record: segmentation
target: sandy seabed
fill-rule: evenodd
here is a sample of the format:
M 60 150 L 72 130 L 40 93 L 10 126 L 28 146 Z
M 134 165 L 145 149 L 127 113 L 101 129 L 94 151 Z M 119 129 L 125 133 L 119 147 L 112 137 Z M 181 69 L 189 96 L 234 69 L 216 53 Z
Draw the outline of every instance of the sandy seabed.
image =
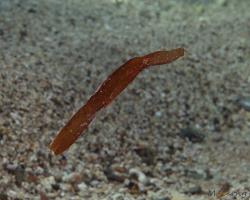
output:
M 63 199 L 70 200 L 87 199 L 128 200 L 132 199 L 145 200 L 233 199 L 234 198 L 248 200 L 250 195 L 250 38 L 250 0 L 244 0 L 186 0 L 171 1 L 161 0 L 73 0 L 0 0 L 0 195 L 0 200 L 18 199 Z M 185 57 L 169 65 L 158 66 L 145 70 L 136 79 L 111 105 L 97 114 L 94 121 L 87 130 L 68 151 L 59 156 L 54 156 L 48 148 L 50 142 L 75 111 L 80 108 L 103 80 L 115 69 L 130 58 L 158 50 L 176 48 L 183 47 L 187 50 Z

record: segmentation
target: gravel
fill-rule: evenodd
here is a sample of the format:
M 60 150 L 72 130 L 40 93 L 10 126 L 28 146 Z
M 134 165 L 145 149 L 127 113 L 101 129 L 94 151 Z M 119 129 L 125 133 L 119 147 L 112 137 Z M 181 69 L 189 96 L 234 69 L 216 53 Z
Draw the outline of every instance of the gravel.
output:
M 68 199 L 107 199 L 120 200 L 131 199 L 168 200 L 209 199 L 208 195 L 221 195 L 220 199 L 236 198 L 247 199 L 250 193 L 250 128 L 250 114 L 249 110 L 250 82 L 250 23 L 249 0 L 208 1 L 120 0 L 115 1 L 107 0 L 71 0 L 0 0 L 0 6 L 0 199 Z M 57 132 L 77 109 L 82 105 L 108 75 L 129 58 L 161 49 L 170 49 L 183 46 L 186 50 L 185 57 L 171 64 L 145 70 L 136 79 L 108 108 L 100 112 L 88 129 L 68 151 L 59 156 L 54 156 L 47 147 Z M 223 183 L 230 185 L 226 192 L 220 193 Z

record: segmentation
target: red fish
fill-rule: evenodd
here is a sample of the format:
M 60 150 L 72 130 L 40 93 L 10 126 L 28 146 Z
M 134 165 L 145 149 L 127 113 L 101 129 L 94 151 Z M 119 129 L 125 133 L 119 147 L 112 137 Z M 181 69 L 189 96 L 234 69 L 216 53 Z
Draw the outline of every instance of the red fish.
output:
M 157 51 L 146 55 L 141 57 L 135 57 L 129 60 L 113 72 L 99 87 L 96 91 L 82 107 L 77 111 L 63 128 L 59 132 L 55 138 L 50 145 L 50 149 L 56 154 L 60 154 L 70 147 L 77 139 L 86 129 L 95 116 L 98 111 L 109 104 L 128 86 L 142 70 L 148 67 L 156 65 L 167 64 L 183 56 L 184 54 L 184 48 L 178 48 L 168 51 Z

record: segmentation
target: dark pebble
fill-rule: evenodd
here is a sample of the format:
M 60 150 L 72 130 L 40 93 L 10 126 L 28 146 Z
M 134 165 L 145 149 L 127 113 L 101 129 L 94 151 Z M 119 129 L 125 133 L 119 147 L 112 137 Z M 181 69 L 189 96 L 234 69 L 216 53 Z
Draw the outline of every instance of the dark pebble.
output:
M 215 135 L 212 137 L 212 141 L 215 142 L 220 142 L 224 140 L 222 139 L 224 139 L 222 135 L 217 135 L 219 134 Z
M 36 13 L 37 12 L 36 9 L 32 8 L 30 8 L 26 11 L 28 11 L 28 13 Z
M 246 97 L 239 97 L 237 100 L 238 105 L 242 108 L 247 111 L 250 111 L 250 96 Z
M 138 147 L 133 150 L 137 153 L 135 154 L 137 154 L 141 157 L 142 161 L 143 162 L 147 164 L 148 165 L 153 165 L 155 162 L 155 158 L 156 152 L 151 148 L 144 146 L 145 147 L 140 146 L 142 147 Z
M 197 194 L 195 195 L 199 194 L 202 194 L 203 192 L 201 187 L 199 186 L 194 186 L 190 188 L 189 188 L 184 192 L 187 194 L 193 194 L 191 195 Z
M 191 127 L 186 127 L 188 128 L 181 129 L 179 135 L 179 136 L 183 138 L 187 138 L 190 141 L 194 143 L 199 143 L 203 142 L 205 137 L 198 129 Z
M 155 200 L 171 200 L 171 198 L 169 197 L 160 197 Z
M 15 180 L 17 185 L 20 186 L 23 181 L 24 181 L 25 177 L 25 168 L 22 166 L 18 166 L 15 172 Z
M 8 195 L 4 193 L 0 193 L 0 200 L 8 200 Z
M 52 188 L 57 191 L 58 190 L 60 189 L 60 185 L 58 184 L 52 184 Z
M 18 165 L 8 164 L 4 166 L 4 169 L 9 173 L 14 175 L 15 177 L 15 181 L 18 186 L 20 186 L 23 181 L 24 181 L 25 177 L 25 169 L 23 165 Z
M 123 181 L 124 183 L 125 177 L 115 174 L 115 172 L 110 168 L 108 168 L 104 170 L 104 173 L 109 181 L 113 181 L 122 183 Z
M 186 169 L 184 173 L 185 173 L 185 176 L 193 179 L 197 179 L 198 181 L 198 179 L 203 180 L 201 179 L 206 180 L 207 178 L 207 173 L 204 171 L 202 171 L 198 172 L 200 171 Z
M 0 36 L 4 36 L 4 32 L 1 28 L 0 31 Z

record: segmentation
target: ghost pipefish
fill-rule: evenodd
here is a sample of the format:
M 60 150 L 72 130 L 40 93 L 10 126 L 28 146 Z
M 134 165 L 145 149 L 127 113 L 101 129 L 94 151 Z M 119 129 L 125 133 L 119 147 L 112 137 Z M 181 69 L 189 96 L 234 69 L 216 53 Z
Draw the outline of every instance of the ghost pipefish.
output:
M 49 147 L 54 153 L 56 155 L 63 153 L 67 149 L 75 142 L 80 135 L 88 126 L 95 116 L 96 112 L 103 108 L 109 104 L 128 86 L 142 70 L 150 66 L 166 64 L 170 63 L 184 55 L 184 48 L 178 48 L 168 51 L 157 51 L 146 55 L 141 57 L 135 57 L 129 60 L 117 69 L 100 85 L 96 91 L 83 106 L 79 109 L 59 132 L 51 143 Z

